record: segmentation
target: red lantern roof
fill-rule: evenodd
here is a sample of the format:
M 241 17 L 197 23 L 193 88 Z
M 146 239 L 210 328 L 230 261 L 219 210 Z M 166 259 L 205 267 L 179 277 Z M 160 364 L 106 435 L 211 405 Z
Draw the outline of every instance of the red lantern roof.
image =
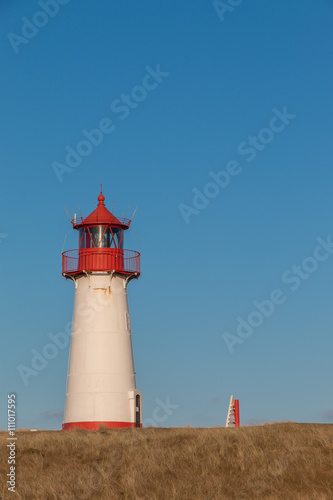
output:
M 118 227 L 124 229 L 128 229 L 130 225 L 131 221 L 125 218 L 117 218 L 105 207 L 104 202 L 105 198 L 101 191 L 101 192 L 98 198 L 99 203 L 97 207 L 90 215 L 85 218 L 81 217 L 76 217 L 71 221 L 74 229 L 78 229 L 84 226 L 103 225 L 110 225 L 114 227 Z

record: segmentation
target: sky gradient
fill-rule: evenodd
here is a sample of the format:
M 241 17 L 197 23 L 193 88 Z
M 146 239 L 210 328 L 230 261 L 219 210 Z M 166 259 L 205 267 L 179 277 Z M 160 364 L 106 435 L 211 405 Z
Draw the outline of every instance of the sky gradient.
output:
M 101 180 L 107 208 L 119 215 L 138 206 L 131 230 L 126 233 L 125 248 L 141 251 L 141 278 L 130 283 L 128 290 L 138 388 L 143 392 L 143 422 L 147 425 L 178 426 L 224 426 L 231 393 L 240 400 L 241 425 L 268 421 L 333 422 L 332 377 L 333 284 L 332 171 L 333 4 L 330 0 L 262 1 L 224 2 L 229 8 L 202 0 L 191 2 L 68 1 L 51 3 L 2 0 L 0 8 L 1 61 L 0 98 L 1 223 L 0 228 L 1 284 L 1 428 L 6 428 L 7 393 L 17 393 L 18 427 L 60 429 L 65 398 L 68 355 L 68 344 L 25 382 L 17 367 L 32 367 L 32 360 L 58 332 L 64 332 L 72 318 L 74 286 L 61 277 L 61 251 L 77 247 L 77 235 L 72 229 L 63 207 L 87 215 L 95 208 Z M 174 405 L 164 413 L 155 410 L 169 402 Z

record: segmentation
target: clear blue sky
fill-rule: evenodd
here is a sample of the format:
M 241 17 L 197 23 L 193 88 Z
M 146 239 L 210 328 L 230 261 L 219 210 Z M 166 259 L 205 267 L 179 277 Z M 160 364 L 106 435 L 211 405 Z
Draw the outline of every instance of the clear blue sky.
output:
M 333 288 L 333 255 L 318 244 L 317 237 L 325 242 L 333 234 L 332 47 L 333 4 L 328 0 L 242 1 L 238 6 L 219 15 L 211 1 L 119 2 L 69 0 L 48 18 L 36 1 L 3 0 L 0 7 L 1 61 L 0 98 L 1 223 L 0 228 L 1 284 L 1 403 L 0 428 L 6 428 L 6 392 L 17 392 L 19 427 L 60 429 L 65 396 L 68 348 L 61 350 L 25 387 L 16 366 L 31 366 L 33 348 L 41 353 L 51 333 L 63 332 L 72 315 L 74 286 L 61 277 L 61 255 L 65 236 L 71 229 L 63 206 L 88 214 L 94 209 L 101 181 L 109 210 L 115 201 L 115 216 L 138 205 L 132 228 L 139 235 L 143 275 L 128 286 L 138 388 L 143 392 L 143 419 L 153 419 L 158 400 L 177 405 L 159 426 L 223 426 L 231 393 L 240 399 L 241 423 L 268 421 L 333 422 L 332 377 Z M 54 170 L 55 161 L 66 166 L 66 146 L 75 149 L 85 138 L 81 130 L 92 131 L 106 118 L 113 121 L 103 139 L 63 174 L 61 183 Z M 266 306 L 270 317 L 260 319 L 253 302 L 267 299 L 279 289 L 281 305 Z M 237 334 L 238 318 L 249 318 L 260 327 L 242 327 L 243 339 Z M 218 189 L 209 172 L 229 177 L 229 185 Z M 125 248 L 139 249 L 136 233 L 128 232 Z M 66 239 L 65 249 L 76 248 L 76 234 Z M 228 332 L 235 343 L 232 354 L 225 341 Z M 145 77 L 158 69 L 164 76 Z M 40 24 L 37 30 L 21 18 Z M 213 196 L 209 199 L 194 195 L 199 192 Z M 186 222 L 180 211 L 190 213 Z

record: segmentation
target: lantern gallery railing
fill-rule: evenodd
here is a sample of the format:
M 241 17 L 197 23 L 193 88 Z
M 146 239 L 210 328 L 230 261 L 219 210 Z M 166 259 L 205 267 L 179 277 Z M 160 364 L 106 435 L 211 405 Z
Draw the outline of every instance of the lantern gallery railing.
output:
M 130 274 L 135 273 L 140 274 L 140 255 L 137 251 L 109 248 L 78 249 L 66 251 L 62 255 L 62 275 L 68 274 L 68 275 L 81 273 L 84 271 L 90 272 L 109 271 L 114 271 L 123 274 Z
M 72 220 L 71 218 L 71 222 L 74 227 L 83 225 L 86 218 L 87 217 L 74 217 Z M 118 218 L 118 220 L 122 225 L 130 227 L 131 219 L 126 219 L 128 218 L 120 217 L 122 218 Z

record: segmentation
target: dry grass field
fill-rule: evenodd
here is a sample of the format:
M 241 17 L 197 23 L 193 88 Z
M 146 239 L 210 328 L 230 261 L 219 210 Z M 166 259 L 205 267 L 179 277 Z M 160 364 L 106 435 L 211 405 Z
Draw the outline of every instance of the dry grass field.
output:
M 34 500 L 143 499 L 166 500 L 207 499 L 289 499 L 300 500 L 333 499 L 333 425 L 281 423 L 254 427 L 201 429 L 197 428 L 158 428 L 90 431 L 17 431 L 17 493 L 8 492 L 5 482 L 8 471 L 6 446 L 8 433 L 0 432 L 1 448 L 0 466 L 1 472 L 1 484 L 0 495 L 2 499 L 15 498 Z

